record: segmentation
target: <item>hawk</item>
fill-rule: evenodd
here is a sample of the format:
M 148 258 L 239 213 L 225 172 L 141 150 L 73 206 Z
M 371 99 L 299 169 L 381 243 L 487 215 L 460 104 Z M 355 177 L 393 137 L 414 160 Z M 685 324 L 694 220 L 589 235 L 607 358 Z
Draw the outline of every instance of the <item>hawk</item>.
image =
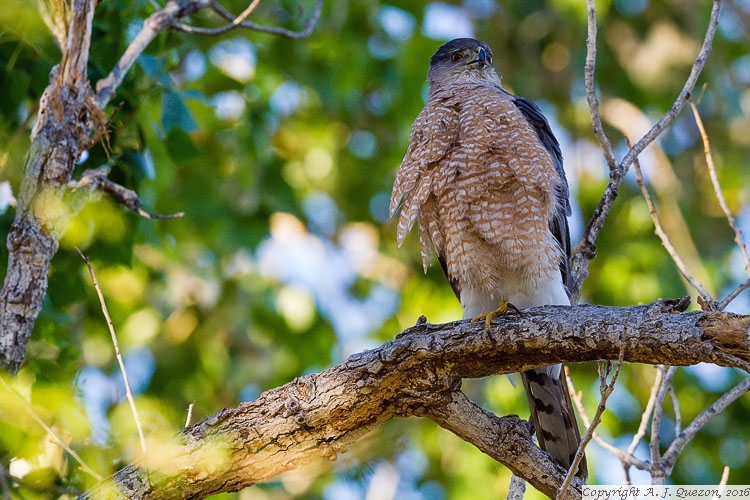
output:
M 461 37 L 441 46 L 431 59 L 428 73 L 429 91 L 428 101 L 413 123 L 408 149 L 397 173 L 390 202 L 391 217 L 400 210 L 397 234 L 399 246 L 417 220 L 424 269 L 430 264 L 432 247 L 464 311 L 463 318 L 487 317 L 487 322 L 510 303 L 519 308 L 556 304 L 570 305 L 568 290 L 570 241 L 567 219 L 571 212 L 560 147 L 545 117 L 533 102 L 505 91 L 493 66 L 492 51 L 485 42 Z M 521 374 L 539 443 L 561 466 L 569 469 L 581 440 L 561 364 L 526 371 Z M 588 477 L 585 459 L 576 474 L 584 480 Z

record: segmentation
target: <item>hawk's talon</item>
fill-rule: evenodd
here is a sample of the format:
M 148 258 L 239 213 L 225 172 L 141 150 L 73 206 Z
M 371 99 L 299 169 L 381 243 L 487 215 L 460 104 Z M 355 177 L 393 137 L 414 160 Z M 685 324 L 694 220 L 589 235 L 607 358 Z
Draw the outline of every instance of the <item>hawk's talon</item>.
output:
M 490 330 L 492 320 L 496 317 L 501 315 L 506 314 L 512 310 L 520 314 L 520 310 L 516 306 L 504 299 L 500 299 L 498 303 L 498 308 L 494 311 L 489 312 L 478 315 L 472 318 L 471 321 L 474 322 L 484 319 L 485 321 L 485 330 L 488 331 Z

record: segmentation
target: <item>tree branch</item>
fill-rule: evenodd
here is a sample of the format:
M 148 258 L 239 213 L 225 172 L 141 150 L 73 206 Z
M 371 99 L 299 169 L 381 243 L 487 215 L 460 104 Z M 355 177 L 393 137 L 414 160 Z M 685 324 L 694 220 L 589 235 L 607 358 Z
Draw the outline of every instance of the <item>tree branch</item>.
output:
M 660 240 L 663 246 L 685 280 L 698 292 L 705 302 L 709 304 L 714 301 L 710 294 L 690 271 L 672 244 L 670 239 L 664 230 L 659 219 L 656 209 L 647 187 L 644 182 L 643 176 L 638 157 L 634 157 L 634 164 L 636 175 L 636 181 L 640 189 L 649 210 L 649 214 L 654 225 L 654 231 Z M 626 138 L 626 142 L 629 148 L 631 143 Z
M 317 0 L 312 14 L 306 23 L 305 28 L 300 31 L 295 31 L 279 27 L 259 25 L 250 21 L 241 22 L 238 26 L 255 31 L 270 34 L 281 36 L 292 39 L 301 39 L 309 37 L 319 21 L 322 10 L 323 0 Z M 235 18 L 232 13 L 223 8 L 220 4 L 214 1 L 212 8 L 217 14 L 226 20 L 232 22 Z
M 261 0 L 252 0 L 248 6 L 239 16 L 235 16 L 214 0 L 193 0 L 185 1 L 169 0 L 164 8 L 157 10 L 145 20 L 143 26 L 108 76 L 97 82 L 97 100 L 99 108 L 104 109 L 114 95 L 127 73 L 140 55 L 158 34 L 168 29 L 172 29 L 190 34 L 216 36 L 237 28 L 242 28 L 297 39 L 307 38 L 317 25 L 322 11 L 322 0 L 317 0 L 313 12 L 302 31 L 297 32 L 279 27 L 262 26 L 246 20 Z M 211 9 L 229 23 L 217 28 L 205 28 L 187 25 L 178 21 L 204 9 Z
M 553 363 L 612 359 L 653 364 L 689 365 L 701 362 L 750 369 L 750 317 L 715 311 L 685 311 L 687 300 L 662 301 L 628 308 L 597 306 L 550 306 L 523 310 L 521 315 L 504 315 L 486 332 L 483 323 L 462 321 L 442 325 L 418 324 L 378 348 L 353 355 L 346 362 L 319 373 L 307 375 L 261 395 L 256 401 L 225 410 L 184 430 L 175 442 L 157 449 L 151 444 L 149 456 L 119 471 L 107 482 L 79 497 L 88 500 L 115 486 L 120 499 L 200 498 L 222 491 L 235 491 L 320 458 L 332 460 L 365 433 L 394 417 L 424 416 L 433 420 L 497 460 L 544 493 L 553 497 L 567 473 L 532 443 L 527 424 L 515 416 L 497 417 L 477 406 L 458 390 L 459 379 L 515 372 Z M 576 481 L 563 498 L 580 497 L 580 484 Z
M 619 188 L 634 159 L 673 122 L 689 99 L 711 51 L 714 36 L 717 29 L 722 0 L 714 0 L 703 43 L 680 93 L 670 108 L 644 136 L 639 139 L 615 168 L 613 168 L 614 155 L 611 151 L 611 146 L 602 128 L 598 107 L 594 77 L 594 63 L 596 51 L 596 12 L 593 0 L 587 0 L 589 27 L 589 37 L 587 41 L 587 54 L 585 76 L 587 95 L 594 131 L 601 145 L 610 170 L 610 174 L 608 184 L 597 206 L 588 223 L 571 263 L 572 289 L 572 300 L 575 304 L 580 297 L 581 287 L 588 275 L 588 265 L 596 257 L 596 247 L 595 243 L 614 202 L 618 195 Z
M 76 161 L 89 142 L 99 134 L 105 117 L 94 103 L 86 75 L 90 38 L 95 0 L 75 0 L 71 6 L 71 17 L 61 63 L 53 69 L 49 85 L 41 98 L 37 120 L 31 135 L 31 144 L 17 201 L 17 212 L 7 238 L 8 266 L 0 296 L 0 369 L 15 373 L 22 362 L 34 322 L 39 313 L 47 287 L 47 277 L 51 260 L 58 248 L 59 234 L 65 220 L 65 210 L 62 200 L 62 192 L 69 181 Z
M 174 0 L 169 0 L 163 9 L 156 11 L 145 20 L 142 28 L 127 48 L 108 76 L 98 81 L 96 87 L 98 108 L 104 109 L 115 94 L 128 72 L 141 54 L 155 37 L 163 31 L 173 26 L 177 20 L 190 15 L 209 6 L 212 0 L 193 0 L 186 2 L 181 2 Z
M 750 391 L 750 377 L 747 377 L 734 387 L 725 393 L 710 406 L 699 415 L 681 432 L 675 436 L 675 438 L 662 457 L 663 467 L 667 469 L 666 473 L 670 473 L 679 455 L 687 444 L 695 435 L 701 429 L 716 416 L 723 412 L 728 405 L 744 394 Z
M 119 203 L 132 212 L 151 220 L 158 220 L 180 218 L 184 216 L 184 212 L 163 215 L 150 213 L 142 209 L 142 202 L 136 192 L 126 188 L 114 182 L 107 178 L 109 171 L 108 167 L 100 167 L 96 169 L 89 169 L 83 172 L 80 179 L 77 182 L 71 183 L 70 187 L 74 189 L 79 189 L 84 188 L 101 191 L 110 195 Z
M 104 110 L 136 60 L 158 33 L 176 26 L 178 20 L 210 7 L 214 10 L 219 8 L 215 0 L 169 0 L 163 8 L 152 2 L 157 10 L 144 21 L 143 27 L 107 77 L 98 82 L 96 94 L 91 88 L 87 75 L 92 26 L 97 0 L 72 0 L 68 16 L 50 10 L 48 24 L 53 27 L 63 53 L 61 63 L 53 68 L 49 83 L 40 100 L 38 114 L 18 196 L 16 217 L 7 237 L 8 265 L 0 297 L 0 369 L 14 374 L 22 363 L 33 326 L 39 314 L 46 291 L 50 264 L 58 249 L 60 236 L 70 215 L 62 196 L 69 187 L 73 170 L 82 152 L 90 148 L 106 135 L 107 120 Z M 77 187 L 88 183 L 110 194 L 132 211 L 150 219 L 180 217 L 181 213 L 165 216 L 152 215 L 143 210 L 137 194 L 90 170 Z M 320 16 L 322 0 L 318 0 L 315 10 L 304 31 L 287 33 L 282 30 L 277 34 L 299 38 L 311 34 Z M 251 27 L 242 22 L 252 11 L 260 0 L 255 0 L 235 21 L 236 26 Z M 60 33 L 63 21 L 69 19 L 66 33 Z

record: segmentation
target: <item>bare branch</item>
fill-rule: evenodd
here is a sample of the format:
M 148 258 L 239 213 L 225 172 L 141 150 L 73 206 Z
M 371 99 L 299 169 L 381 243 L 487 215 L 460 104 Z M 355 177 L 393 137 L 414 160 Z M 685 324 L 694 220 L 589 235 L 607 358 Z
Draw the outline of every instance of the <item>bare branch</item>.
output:
M 507 466 L 515 475 L 519 475 L 548 496 L 552 495 L 564 474 L 563 469 L 544 452 L 534 445 L 529 432 L 528 423 L 515 416 L 498 417 L 474 404 L 461 391 L 455 391 L 448 402 L 429 405 L 424 414 L 442 427 L 452 432 L 462 439 L 474 445 L 481 451 Z M 559 498 L 564 499 L 580 498 L 581 479 L 575 478 L 575 486 Z M 431 399 L 426 392 L 413 401 L 420 406 L 419 400 Z
M 266 26 L 257 24 L 249 21 L 242 22 L 240 26 L 254 31 L 281 36 L 292 39 L 303 39 L 309 37 L 315 28 L 320 18 L 322 11 L 323 0 L 317 0 L 312 14 L 301 31 L 295 31 L 279 27 Z M 217 2 L 213 2 L 211 8 L 220 16 L 228 21 L 232 21 L 234 18 L 233 14 L 225 9 Z
M 156 11 L 145 20 L 142 28 L 128 47 L 109 75 L 97 83 L 97 100 L 99 108 L 104 109 L 115 94 L 116 90 L 121 84 L 125 76 L 140 55 L 154 38 L 160 33 L 168 29 L 173 29 L 191 34 L 208 35 L 218 35 L 237 28 L 242 28 L 297 39 L 307 38 L 316 26 L 322 11 L 322 0 L 317 0 L 313 13 L 302 31 L 297 32 L 283 28 L 258 25 L 245 20 L 259 4 L 260 0 L 253 0 L 250 4 L 238 17 L 223 8 L 216 0 L 191 0 L 183 2 L 175 0 L 168 0 L 165 7 Z M 191 26 L 178 22 L 180 20 L 208 7 L 229 23 L 216 29 Z
M 91 28 L 95 10 L 96 0 L 72 0 L 71 5 L 72 10 L 75 14 L 70 17 L 70 22 L 65 46 L 61 47 L 63 54 L 58 75 L 64 85 L 69 85 L 72 92 L 88 90 L 87 74 L 90 44 L 91 40 Z M 85 86 L 80 84 L 86 82 Z
M 126 396 L 130 406 L 139 436 L 142 453 L 147 453 L 146 442 L 137 410 L 130 386 L 129 380 L 120 349 L 115 329 L 96 275 L 88 257 L 81 252 L 76 246 L 77 251 L 85 263 L 87 267 L 100 303 L 101 309 L 107 323 L 114 349 L 116 358 L 123 378 Z
M 630 484 L 629 476 L 630 478 L 629 470 L 632 465 L 637 469 L 647 471 L 651 471 L 651 463 L 636 458 L 633 454 L 640 438 L 634 436 L 632 445 L 627 450 L 623 450 L 606 441 L 597 432 L 593 432 L 593 438 L 598 444 L 617 458 L 622 464 L 624 471 L 626 480 L 626 484 Z M 584 426 L 590 428 L 590 420 L 581 400 L 582 394 L 575 391 L 572 380 L 568 377 L 568 389 L 573 396 L 573 400 L 575 404 Z M 641 419 L 641 425 L 636 436 L 640 433 L 645 434 L 645 429 L 648 419 L 647 414 L 645 411 Z M 656 398 L 656 393 L 659 384 L 655 383 L 651 390 L 651 396 L 648 407 L 653 407 L 653 402 Z M 661 372 L 657 371 L 657 378 L 660 383 L 661 380 Z
M 421 322 L 380 347 L 351 356 L 346 362 L 319 373 L 307 375 L 261 395 L 256 401 L 223 411 L 182 431 L 178 441 L 150 451 L 148 456 L 117 473 L 112 479 L 120 490 L 120 498 L 195 498 L 222 491 L 234 491 L 314 460 L 334 458 L 365 433 L 394 417 L 426 416 L 504 464 L 542 492 L 552 497 L 563 482 L 566 472 L 533 444 L 527 424 L 516 416 L 497 417 L 475 405 L 457 390 L 461 378 L 516 372 L 552 363 L 621 358 L 629 362 L 688 364 L 706 361 L 722 365 L 728 358 L 750 359 L 750 339 L 747 334 L 750 317 L 715 311 L 677 312 L 687 307 L 686 301 L 659 301 L 648 305 L 625 308 L 594 306 L 549 306 L 525 309 L 522 315 L 507 315 L 496 320 L 488 332 L 482 323 L 466 321 L 437 325 Z M 100 490 L 94 489 L 81 498 L 96 498 Z M 563 497 L 581 496 L 577 487 Z M 632 464 L 643 468 L 643 463 L 631 457 Z M 735 333 L 742 331 L 745 336 L 741 341 Z
M 671 124 L 688 101 L 710 53 L 714 36 L 717 29 L 722 0 L 714 0 L 712 9 L 702 46 L 693 64 L 689 75 L 678 96 L 671 107 L 659 121 L 639 140 L 635 144 L 615 168 L 612 168 L 611 154 L 607 152 L 607 140 L 602 130 L 604 155 L 610 168 L 610 177 L 606 188 L 584 231 L 581 241 L 571 263 L 572 289 L 572 300 L 575 304 L 580 297 L 581 287 L 588 275 L 588 265 L 596 256 L 596 240 L 616 198 L 623 179 L 636 157 Z M 601 128 L 601 120 L 598 114 L 598 101 L 595 94 L 594 69 L 593 63 L 590 59 L 595 56 L 595 39 L 590 34 L 596 35 L 594 0 L 586 0 L 589 14 L 589 36 L 587 43 L 586 86 L 595 133 L 600 134 L 596 130 Z
M 194 403 L 189 403 L 187 413 L 185 425 L 184 427 L 188 427 L 190 424 L 192 419 L 192 415 L 194 407 Z
M 633 450 L 626 451 L 616 447 L 602 438 L 598 433 L 593 432 L 592 437 L 598 444 L 618 458 L 623 466 L 626 479 L 629 479 L 629 467 L 634 466 L 641 470 L 647 471 L 651 469 L 651 464 L 638 459 L 632 454 L 636 446 L 632 446 Z M 590 428 L 590 420 L 582 403 L 582 394 L 576 391 L 571 378 L 568 378 L 568 383 L 569 391 L 576 406 L 578 412 L 585 427 Z M 652 390 L 652 400 L 656 392 L 656 385 Z M 643 414 L 641 426 L 643 426 L 643 419 L 647 417 Z
M 594 438 L 597 443 L 611 453 L 620 460 L 623 465 L 633 466 L 640 470 L 649 471 L 653 468 L 651 462 L 640 460 L 631 453 L 616 447 L 610 443 L 603 440 L 598 434 L 594 434 Z
M 671 468 L 665 465 L 659 446 L 660 436 L 660 429 L 663 413 L 665 399 L 672 385 L 672 380 L 676 371 L 677 367 L 673 366 L 659 366 L 658 369 L 664 371 L 663 379 L 656 398 L 654 410 L 651 422 L 651 432 L 650 447 L 652 462 L 652 467 L 651 472 L 653 484 L 665 484 Z
M 193 0 L 186 2 L 180 2 L 176 0 L 169 0 L 164 8 L 155 12 L 144 21 L 142 28 L 127 48 L 108 76 L 98 81 L 96 86 L 98 107 L 103 110 L 113 97 L 130 69 L 144 50 L 157 35 L 173 26 L 176 20 L 190 15 L 209 6 L 211 0 Z
M 508 493 L 507 500 L 523 500 L 526 488 L 526 482 L 521 478 L 515 475 L 511 475 L 511 480 L 509 485 L 509 489 Z
M 607 381 L 607 376 L 610 372 L 611 366 L 609 361 L 598 361 L 598 368 L 600 383 L 600 401 L 591 424 L 587 426 L 587 429 L 582 438 L 574 459 L 567 473 L 563 484 L 557 492 L 556 497 L 559 499 L 569 486 L 584 456 L 584 450 L 593 437 L 595 430 L 601 423 L 603 414 L 606 408 L 606 403 L 613 391 L 623 363 L 624 349 L 623 343 L 616 365 L 615 370 L 609 383 Z M 629 324 L 629 315 L 625 323 L 625 330 L 626 332 Z M 567 375 L 568 368 L 565 367 L 566 373 L 566 379 L 571 380 Z
M 72 183 L 71 187 L 75 189 L 86 188 L 103 191 L 111 195 L 116 201 L 124 206 L 129 210 L 147 219 L 154 220 L 159 220 L 179 218 L 184 217 L 184 212 L 162 215 L 149 213 L 142 209 L 142 202 L 135 192 L 108 179 L 107 176 L 110 170 L 106 167 L 102 167 L 95 169 L 91 169 L 84 171 L 79 181 Z
M 743 292 L 750 287 L 750 278 L 748 280 L 739 285 L 720 302 L 717 307 L 718 310 L 723 310 L 736 298 Z
M 670 385 L 668 389 L 669 394 L 673 409 L 675 422 L 674 423 L 674 431 L 675 435 L 679 435 L 682 429 L 681 414 L 679 404 L 674 386 Z
M 655 233 L 659 238 L 662 244 L 684 278 L 703 298 L 709 304 L 713 302 L 713 299 L 709 293 L 697 280 L 689 270 L 673 246 L 668 236 L 663 229 L 651 197 L 644 183 L 639 161 L 635 156 L 634 161 L 637 183 L 647 204 L 651 218 L 654 224 L 655 229 Z M 626 139 L 629 148 L 631 144 Z
M 32 128 L 31 141 L 20 189 L 17 195 L 17 211 L 7 239 L 8 263 L 0 296 L 0 368 L 14 374 L 22 363 L 34 323 L 42 307 L 42 301 L 47 289 L 50 263 L 59 247 L 59 239 L 66 217 L 61 211 L 51 211 L 49 201 L 61 197 L 84 145 L 99 132 L 104 121 L 104 115 L 95 105 L 86 75 L 86 68 L 95 1 L 75 0 L 69 4 L 70 20 L 61 63 L 52 69 L 49 83 L 40 100 L 36 122 Z
M 709 139 L 696 105 L 691 99 L 689 103 L 703 143 L 706 165 L 716 198 L 727 220 L 730 227 L 734 233 L 734 240 L 739 250 L 743 260 L 745 272 L 750 276 L 750 258 L 748 255 L 747 248 L 743 238 L 742 232 L 728 206 L 719 181 L 712 155 Z M 724 304 L 725 299 L 720 304 Z
M 586 41 L 587 52 L 584 73 L 587 99 L 592 123 L 593 132 L 600 144 L 608 166 L 611 172 L 617 168 L 617 162 L 610 142 L 604 131 L 601 119 L 599 101 L 596 90 L 595 75 L 597 44 L 597 28 L 596 24 L 597 16 L 595 0 L 586 0 L 588 27 L 588 35 Z
M 668 474 L 674 465 L 679 455 L 687 444 L 697 433 L 701 429 L 716 416 L 723 412 L 728 405 L 750 390 L 750 377 L 746 377 L 737 385 L 725 393 L 710 406 L 702 412 L 678 435 L 674 439 L 662 457 L 662 462 Z
M 213 36 L 219 35 L 239 27 L 255 9 L 260 2 L 260 0 L 253 0 L 247 8 L 239 15 L 233 19 L 227 24 L 219 28 L 211 29 L 191 26 L 180 23 L 175 23 L 172 28 L 191 34 L 195 34 Z M 214 0 L 212 0 L 212 8 L 219 4 Z
M 627 449 L 627 451 L 630 455 L 634 453 L 641 439 L 645 436 L 652 413 L 655 405 L 657 394 L 663 378 L 662 370 L 655 366 L 655 379 L 650 391 L 649 399 L 641 417 L 641 421 L 638 429 L 633 437 L 630 445 Z
M 82 470 L 99 481 L 103 480 L 102 476 L 95 471 L 72 449 L 58 436 L 50 426 L 46 424 L 42 418 L 36 413 L 30 403 L 20 394 L 6 381 L 4 376 L 0 376 L 0 383 L 8 394 L 12 395 L 21 405 L 27 413 L 39 426 L 43 428 L 51 440 L 66 451 L 80 466 Z

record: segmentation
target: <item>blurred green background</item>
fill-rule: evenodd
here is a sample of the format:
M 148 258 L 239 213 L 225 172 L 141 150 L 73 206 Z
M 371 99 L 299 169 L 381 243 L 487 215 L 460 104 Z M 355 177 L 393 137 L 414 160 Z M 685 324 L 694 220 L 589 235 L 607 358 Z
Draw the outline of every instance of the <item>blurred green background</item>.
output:
M 245 30 L 213 38 L 171 33 L 159 35 L 133 68 L 108 110 L 121 106 L 113 118 L 106 148 L 100 144 L 88 152 L 76 171 L 108 164 L 112 179 L 140 193 L 146 210 L 162 214 L 185 211 L 185 218 L 154 222 L 137 217 L 105 197 L 91 199 L 84 211 L 72 218 L 51 270 L 48 294 L 22 369 L 12 385 L 98 474 L 107 475 L 129 462 L 139 451 L 138 437 L 123 391 L 107 327 L 84 264 L 73 248 L 78 245 L 92 260 L 116 327 L 147 436 L 167 440 L 184 425 L 189 404 L 194 404 L 193 421 L 254 398 L 263 391 L 344 360 L 349 354 L 385 342 L 424 314 L 433 324 L 461 318 L 460 308 L 437 265 L 423 275 L 415 233 L 399 248 L 386 209 L 395 172 L 406 149 L 411 122 L 425 103 L 428 59 L 442 43 L 456 36 L 474 36 L 489 42 L 506 89 L 538 102 L 561 142 L 573 199 L 572 236 L 575 244 L 606 183 L 606 168 L 592 134 L 583 80 L 586 20 L 584 0 L 439 2 L 339 0 L 324 3 L 322 19 L 311 38 L 297 41 Z M 247 500 L 323 499 L 492 500 L 506 496 L 510 472 L 428 420 L 396 420 L 373 432 L 333 464 L 319 464 L 238 493 L 215 497 Z M 605 126 L 621 159 L 626 135 L 634 141 L 672 105 L 701 43 L 712 4 L 709 0 L 617 0 L 600 2 L 597 77 Z M 700 135 L 687 110 L 640 159 L 663 224 L 682 258 L 710 292 L 720 298 L 748 277 L 709 182 Z M 713 51 L 698 86 L 707 85 L 699 104 L 728 204 L 749 235 L 750 79 L 750 2 L 726 0 Z M 4 240 L 15 214 L 11 194 L 17 191 L 40 96 L 60 55 L 35 3 L 11 0 L 0 9 L 0 237 Z M 653 232 L 653 225 L 631 171 L 601 235 L 582 302 L 625 306 L 690 293 Z M 55 446 L 14 395 L 4 388 L 0 404 L 0 486 L 10 498 L 40 499 L 72 496 L 96 482 Z M 671 480 L 679 484 L 717 484 L 724 464 L 731 468 L 729 483 L 750 483 L 748 397 L 744 396 L 703 430 L 682 455 Z M 105 0 L 96 9 L 89 77 L 93 83 L 108 73 L 153 8 L 145 0 Z M 616 445 L 626 446 L 637 427 L 656 371 L 652 366 L 627 365 L 599 432 Z M 738 371 L 702 366 L 678 370 L 675 385 L 684 424 L 743 376 Z M 523 392 L 502 377 L 463 381 L 469 396 L 497 414 L 529 415 Z M 300 29 L 313 8 L 312 0 L 266 0 L 250 18 L 256 23 Z M 624 478 L 619 462 L 594 443 L 588 449 L 592 483 L 618 483 Z M 599 399 L 595 364 L 570 367 L 591 415 Z M 675 432 L 670 407 L 662 431 L 665 445 Z M 744 293 L 729 308 L 747 314 L 750 303 Z M 221 2 L 236 13 L 246 7 L 241 0 Z M 202 13 L 195 24 L 216 23 Z M 633 473 L 635 483 L 648 477 Z

